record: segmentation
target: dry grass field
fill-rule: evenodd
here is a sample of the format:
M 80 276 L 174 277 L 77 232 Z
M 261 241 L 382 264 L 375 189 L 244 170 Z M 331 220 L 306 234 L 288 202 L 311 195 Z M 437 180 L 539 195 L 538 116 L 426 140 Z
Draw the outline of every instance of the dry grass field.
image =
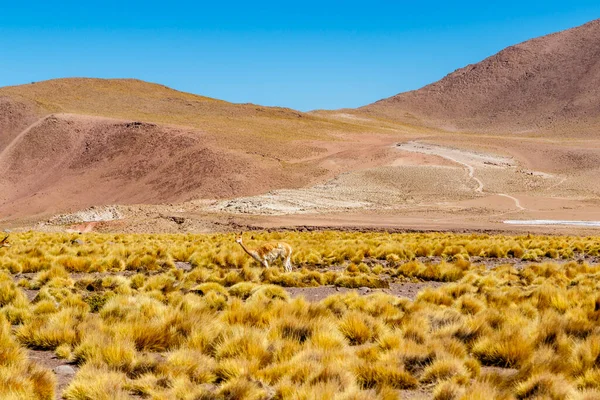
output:
M 0 399 L 8 399 L 370 399 L 427 398 L 444 399 L 592 399 L 600 397 L 600 297 L 598 289 L 600 237 L 463 235 L 441 233 L 417 234 L 327 232 L 246 232 L 246 244 L 252 248 L 266 241 L 284 241 L 292 245 L 294 270 L 286 274 L 279 263 L 266 270 L 247 256 L 234 241 L 235 234 L 196 235 L 54 234 L 27 232 L 10 235 L 11 247 L 0 248 Z M 440 282 L 409 297 L 395 296 L 394 288 L 431 282 Z M 308 301 L 301 293 L 302 287 L 340 291 L 317 301 Z

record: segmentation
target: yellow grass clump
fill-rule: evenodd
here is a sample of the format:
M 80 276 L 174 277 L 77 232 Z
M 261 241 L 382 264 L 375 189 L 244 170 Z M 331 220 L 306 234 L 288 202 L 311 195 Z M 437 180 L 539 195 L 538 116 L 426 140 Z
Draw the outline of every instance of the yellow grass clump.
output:
M 241 253 L 231 234 L 197 235 L 121 235 L 85 234 L 83 244 L 71 245 L 71 234 L 15 233 L 12 247 L 2 251 L 0 266 L 0 398 L 53 399 L 54 379 L 51 372 L 27 359 L 27 349 L 51 351 L 62 360 L 76 364 L 79 370 L 63 394 L 66 399 L 123 399 L 135 396 L 158 399 L 233 398 L 322 398 L 343 399 L 398 398 L 401 390 L 420 389 L 437 399 L 592 398 L 600 391 L 600 282 L 600 266 L 592 263 L 600 247 L 598 238 L 432 234 L 396 234 L 340 232 L 256 232 L 252 241 L 285 240 L 296 248 L 293 272 L 285 272 L 280 264 L 266 270 Z M 322 287 L 362 288 L 311 302 L 291 295 L 290 288 Z M 420 283 L 433 281 L 413 298 L 400 298 L 389 293 L 400 285 Z M 512 265 L 535 253 L 539 261 L 519 266 Z

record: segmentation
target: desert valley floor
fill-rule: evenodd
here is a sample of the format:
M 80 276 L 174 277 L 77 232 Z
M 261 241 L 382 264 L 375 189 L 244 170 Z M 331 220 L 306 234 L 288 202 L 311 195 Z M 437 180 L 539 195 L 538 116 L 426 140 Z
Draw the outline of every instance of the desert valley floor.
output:
M 111 231 L 150 232 L 223 231 L 245 226 L 251 229 L 265 228 L 322 227 L 430 230 L 583 233 L 596 231 L 592 223 L 600 220 L 600 188 L 595 178 L 600 164 L 600 141 L 592 139 L 568 140 L 537 138 L 439 134 L 429 132 L 418 135 L 411 133 L 394 133 L 346 138 L 340 143 L 310 143 L 314 147 L 325 149 L 312 161 L 331 171 L 326 178 L 307 187 L 292 189 L 275 189 L 263 194 L 226 199 L 205 199 L 167 205 L 98 206 L 91 210 L 56 216 L 44 220 L 38 228 L 51 230 L 70 222 L 68 229 Z M 509 221 L 533 221 L 537 220 L 572 221 L 589 221 L 589 226 L 565 225 L 517 225 Z M 350 165 L 358 157 L 365 160 L 364 164 Z M 309 161 L 305 159 L 294 161 L 300 163 Z

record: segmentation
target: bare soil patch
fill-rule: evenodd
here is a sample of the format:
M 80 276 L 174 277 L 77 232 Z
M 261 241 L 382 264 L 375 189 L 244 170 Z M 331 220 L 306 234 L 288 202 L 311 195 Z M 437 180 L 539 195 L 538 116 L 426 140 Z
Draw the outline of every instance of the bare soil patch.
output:
M 66 389 L 74 377 L 78 369 L 78 367 L 63 360 L 58 358 L 53 351 L 35 350 L 28 349 L 29 357 L 32 361 L 40 365 L 53 371 L 56 378 L 56 399 L 61 399 L 63 391 Z
M 424 282 L 420 283 L 391 283 L 389 289 L 373 289 L 365 287 L 364 288 L 352 289 L 341 287 L 330 286 L 308 287 L 286 287 L 285 290 L 294 298 L 303 296 L 306 300 L 313 302 L 318 302 L 332 295 L 353 292 L 363 296 L 380 292 L 414 300 L 420 291 L 429 287 L 434 288 L 442 286 L 445 283 L 439 282 Z

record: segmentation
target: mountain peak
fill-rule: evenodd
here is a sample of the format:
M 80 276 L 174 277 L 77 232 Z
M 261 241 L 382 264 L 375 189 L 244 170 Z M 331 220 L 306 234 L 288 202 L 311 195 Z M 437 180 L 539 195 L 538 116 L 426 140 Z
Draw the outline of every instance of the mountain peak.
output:
M 429 124 L 468 130 L 519 130 L 570 129 L 574 126 L 584 131 L 600 123 L 600 30 L 600 20 L 595 20 L 581 26 L 530 40 L 507 48 L 475 64 L 468 65 L 455 71 L 436 82 L 417 90 L 396 95 L 358 109 L 373 114 L 399 120 L 416 117 Z

